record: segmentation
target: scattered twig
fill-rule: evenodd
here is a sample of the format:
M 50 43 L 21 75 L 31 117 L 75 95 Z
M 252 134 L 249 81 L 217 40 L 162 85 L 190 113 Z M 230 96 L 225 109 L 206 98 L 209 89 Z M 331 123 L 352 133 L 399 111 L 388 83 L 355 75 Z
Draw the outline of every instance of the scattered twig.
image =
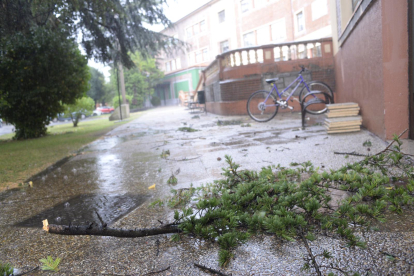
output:
M 199 155 L 199 156 L 191 158 L 188 158 L 186 157 L 182 159 L 171 159 L 165 158 L 166 160 L 173 161 L 187 161 L 197 159 L 201 157 L 201 155 Z
M 160 273 L 170 269 L 170 266 L 167 267 L 167 268 L 157 271 L 150 272 L 146 274 L 145 274 L 142 276 L 148 275 Z
M 382 151 L 377 153 L 376 155 L 380 155 L 382 153 L 386 152 L 393 144 L 396 140 L 394 140 Z M 406 132 L 408 131 L 408 128 L 402 132 L 398 137 L 399 138 Z
M 316 258 L 313 254 L 311 249 L 308 244 L 307 239 L 303 234 L 304 233 L 300 233 L 299 235 L 303 242 L 308 252 L 308 254 L 312 262 L 312 264 L 315 269 L 318 276 L 322 276 L 322 272 L 321 274 L 318 263 L 316 260 Z
M 208 271 L 216 274 L 222 276 L 230 276 L 233 274 L 227 275 L 229 274 L 225 274 L 220 271 L 204 266 L 196 263 L 194 263 L 194 267 L 195 266 L 202 269 L 208 270 Z
M 347 155 L 359 156 L 368 157 L 369 155 L 357 153 L 354 151 L 352 152 L 334 152 L 334 154 Z
M 388 257 L 390 257 L 398 261 L 404 261 L 410 265 L 413 265 L 413 263 L 412 263 L 406 259 L 402 258 L 387 252 L 383 251 L 380 250 L 379 252 L 384 255 Z
M 108 224 L 104 222 L 102 218 L 96 210 L 95 209 L 95 213 L 97 214 L 99 220 L 100 220 L 102 227 L 106 227 L 107 225 Z
M 156 248 L 157 246 L 156 251 L 156 256 L 160 255 L 159 254 L 159 250 L 160 242 L 158 238 L 156 241 Z
M 25 272 L 17 274 L 14 274 L 14 276 L 21 276 L 32 272 L 38 269 L 40 267 L 38 266 L 35 267 Z
M 327 268 L 336 270 L 347 276 L 350 275 L 349 273 L 342 269 L 337 267 L 334 267 L 331 263 L 331 266 L 324 265 L 320 265 L 320 268 Z

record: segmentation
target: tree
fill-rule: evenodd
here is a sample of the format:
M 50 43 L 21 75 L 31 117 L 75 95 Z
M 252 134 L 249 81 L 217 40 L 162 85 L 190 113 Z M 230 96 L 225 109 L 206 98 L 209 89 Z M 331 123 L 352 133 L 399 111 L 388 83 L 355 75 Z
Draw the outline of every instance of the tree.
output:
M 89 82 L 90 86 L 90 88 L 87 93 L 88 96 L 94 100 L 96 107 L 97 102 L 102 102 L 106 94 L 105 81 L 103 73 L 96 69 L 97 68 L 89 67 L 91 75 L 91 78 Z
M 4 103 L 0 105 L 0 113 L 4 119 L 15 125 L 16 132 L 15 139 L 37 138 L 46 134 L 46 126 L 50 120 L 63 110 L 62 104 L 71 104 L 88 90 L 88 81 L 90 76 L 88 71 L 87 60 L 81 54 L 75 42 L 67 37 L 67 33 L 63 30 L 51 31 L 45 28 L 33 28 L 28 32 L 19 32 L 0 39 L 0 49 L 4 51 L 0 56 L 0 97 Z
M 90 116 L 95 108 L 94 101 L 92 98 L 88 97 L 83 97 L 78 99 L 77 99 L 75 103 L 74 104 L 70 104 L 64 105 L 64 109 L 65 117 L 70 117 L 73 123 L 73 127 L 77 127 L 79 121 L 82 117 L 83 115 L 86 116 Z
M 163 6 L 167 0 L 131 0 L 127 1 L 119 0 L 74 0 L 70 1 L 52 0 L 2 0 L 0 6 L 0 37 L 12 35 L 18 32 L 28 32 L 34 26 L 53 28 L 59 27 L 67 30 L 71 36 L 82 35 L 81 43 L 88 57 L 106 63 L 114 61 L 116 63 L 120 62 L 129 69 L 135 65 L 128 53 L 139 51 L 145 56 L 152 55 L 161 50 L 170 52 L 178 45 L 184 45 L 179 40 L 147 29 L 147 25 L 161 24 L 169 28 L 172 24 L 163 13 Z
M 119 103 L 120 101 L 122 105 L 122 96 L 115 96 L 112 100 L 112 104 L 114 108 L 117 108 L 119 105 Z M 129 95 L 126 95 L 126 101 L 130 104 L 132 103 L 133 99 L 133 97 Z
M 162 50 L 169 52 L 182 43 L 176 39 L 146 29 L 145 25 L 161 24 L 168 27 L 172 23 L 164 16 L 162 7 L 166 0 L 101 0 L 73 0 L 69 1 L 51 0 L 0 0 L 0 51 L 2 72 L 0 90 L 1 115 L 16 125 L 16 138 L 35 138 L 45 134 L 49 117 L 55 117 L 62 108 L 58 103 L 71 103 L 82 94 L 86 87 L 85 81 L 84 62 L 86 62 L 77 51 L 73 38 L 81 34 L 81 43 L 88 57 L 105 63 L 112 62 L 116 64 L 122 63 L 127 69 L 135 66 L 128 53 L 139 50 L 146 57 Z M 70 91 L 64 92 L 72 83 L 75 88 Z M 59 63 L 69 65 L 68 69 L 59 67 Z M 56 50 L 50 45 L 55 45 L 60 49 Z M 27 79 L 22 79 L 23 74 Z M 48 44 L 49 40 L 54 42 Z
M 135 63 L 136 67 L 124 71 L 125 85 L 126 95 L 132 96 L 132 102 L 129 103 L 134 107 L 141 107 L 143 104 L 145 99 L 152 95 L 154 92 L 153 86 L 163 78 L 164 76 L 163 72 L 158 69 L 156 65 L 155 59 L 151 58 L 144 58 L 140 53 L 131 54 L 131 60 Z M 112 69 L 111 72 L 111 78 L 110 80 L 112 88 L 117 92 L 117 72 Z

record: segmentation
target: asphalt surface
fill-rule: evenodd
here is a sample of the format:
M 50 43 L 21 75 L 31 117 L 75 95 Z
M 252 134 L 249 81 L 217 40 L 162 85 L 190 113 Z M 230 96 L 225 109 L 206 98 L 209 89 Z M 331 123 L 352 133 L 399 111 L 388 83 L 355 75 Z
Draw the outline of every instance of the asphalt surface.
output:
M 352 152 L 367 153 L 367 148 L 362 145 L 367 140 L 371 141 L 370 152 L 379 152 L 388 144 L 364 129 L 356 133 L 328 135 L 320 123 L 322 118 L 311 117 L 306 130 L 301 129 L 300 115 L 296 113 L 279 114 L 269 123 L 256 123 L 246 116 L 226 117 L 203 113 L 193 114 L 181 107 L 169 107 L 146 111 L 140 118 L 119 127 L 82 149 L 81 154 L 47 170 L 33 179 L 33 187 L 6 191 L 0 194 L 0 261 L 12 263 L 21 272 L 40 265 L 39 259 L 49 256 L 62 258 L 59 275 L 141 275 L 170 268 L 156 275 L 212 275 L 195 267 L 192 263 L 199 263 L 219 270 L 217 259 L 218 245 L 187 237 L 178 242 L 171 242 L 168 235 L 130 239 L 108 237 L 62 236 L 46 233 L 41 228 L 43 219 L 47 219 L 52 224 L 82 224 L 100 221 L 99 217 L 112 227 L 133 228 L 159 227 L 159 221 L 168 222 L 172 220 L 173 214 L 169 208 L 152 208 L 148 205 L 153 201 L 168 195 L 171 188 L 177 189 L 200 185 L 222 178 L 221 168 L 226 167 L 224 155 L 230 155 L 244 169 L 258 170 L 265 166 L 280 164 L 287 167 L 292 162 L 311 161 L 323 170 L 338 168 L 348 162 L 358 161 L 362 157 L 333 154 L 336 152 Z M 311 244 L 316 253 L 329 248 L 334 254 L 335 260 L 343 267 L 356 270 L 362 273 L 370 272 L 375 275 L 405 275 L 413 273 L 414 223 L 412 214 L 408 213 L 404 218 L 390 218 L 387 229 L 377 233 L 368 233 L 365 237 L 372 251 L 347 249 L 340 241 L 323 237 Z M 280 241 L 271 236 L 258 236 L 235 250 L 235 257 L 223 272 L 234 275 L 305 275 L 300 269 L 307 251 L 300 243 Z M 397 261 L 389 261 L 380 251 L 389 252 L 400 257 Z M 167 185 L 167 180 L 174 172 L 179 182 L 175 185 Z M 408 141 L 404 147 L 407 153 L 414 154 L 414 146 Z M 182 127 L 190 127 L 198 131 L 192 132 L 178 131 Z M 168 150 L 171 154 L 166 158 L 161 158 L 162 152 Z M 32 275 L 41 275 L 41 271 L 35 271 Z M 155 189 L 148 188 L 155 184 Z

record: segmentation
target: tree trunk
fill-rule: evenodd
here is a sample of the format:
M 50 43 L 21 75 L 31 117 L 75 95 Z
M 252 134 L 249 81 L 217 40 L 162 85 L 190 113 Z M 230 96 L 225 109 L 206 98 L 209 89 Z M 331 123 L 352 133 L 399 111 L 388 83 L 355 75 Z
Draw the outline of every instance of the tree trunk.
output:
M 44 226 L 44 230 L 52 234 L 69 235 L 91 235 L 102 236 L 125 237 L 132 238 L 150 236 L 163 234 L 174 233 L 178 233 L 182 231 L 175 225 L 169 225 L 158 228 L 140 229 L 129 229 L 110 228 L 99 226 L 93 223 L 90 225 L 73 226 L 59 225 L 55 225 L 53 224 Z

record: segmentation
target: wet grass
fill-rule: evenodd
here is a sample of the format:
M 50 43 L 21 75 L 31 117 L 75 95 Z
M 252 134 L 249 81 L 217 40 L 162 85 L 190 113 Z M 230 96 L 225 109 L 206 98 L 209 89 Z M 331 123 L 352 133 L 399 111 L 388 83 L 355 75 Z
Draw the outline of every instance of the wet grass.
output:
M 9 134 L 0 136 L 0 150 L 1 154 L 0 163 L 0 191 L 5 188 L 17 187 L 19 183 L 23 182 L 30 177 L 38 173 L 65 157 L 75 154 L 83 146 L 95 140 L 120 125 L 128 122 L 139 117 L 143 114 L 140 112 L 131 114 L 131 117 L 122 122 L 109 121 L 107 116 L 98 119 L 87 121 L 82 121 L 76 128 L 70 123 L 52 126 L 48 128 L 49 135 L 41 138 L 19 141 L 11 140 L 13 134 Z

